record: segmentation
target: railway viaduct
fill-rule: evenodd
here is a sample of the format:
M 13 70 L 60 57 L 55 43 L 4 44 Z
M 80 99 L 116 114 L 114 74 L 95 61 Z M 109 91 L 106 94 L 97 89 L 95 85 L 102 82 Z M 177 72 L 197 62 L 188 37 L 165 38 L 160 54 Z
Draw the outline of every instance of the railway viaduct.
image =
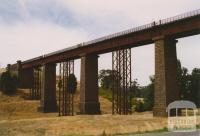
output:
M 179 89 L 177 81 L 177 65 L 176 44 L 179 38 L 200 34 L 200 9 L 165 19 L 124 31 L 86 42 L 61 50 L 31 59 L 23 62 L 19 61 L 15 64 L 11 65 L 9 63 L 6 68 L 11 71 L 15 71 L 18 75 L 21 88 L 33 88 L 34 74 L 34 69 L 41 68 L 40 74 L 38 74 L 38 79 L 40 76 L 41 84 L 40 82 L 41 90 L 41 101 L 40 110 L 46 112 L 57 111 L 56 96 L 56 64 L 61 66 L 60 73 L 64 73 L 67 69 L 69 73 L 64 75 L 69 75 L 70 71 L 69 72 L 72 60 L 81 58 L 80 105 L 80 112 L 83 114 L 100 114 L 100 107 L 98 95 L 98 55 L 101 54 L 111 52 L 118 52 L 118 56 L 121 51 L 125 52 L 127 57 L 127 49 L 154 43 L 155 45 L 155 91 L 154 95 L 155 99 L 153 111 L 154 116 L 166 116 L 166 107 L 171 102 L 179 99 Z M 128 61 L 127 58 L 122 60 Z M 129 67 L 123 65 L 124 68 Z M 120 65 L 116 67 L 120 68 Z M 68 99 L 68 97 L 62 99 Z M 71 68 L 72 72 L 73 68 Z M 113 102 L 114 104 L 114 97 Z

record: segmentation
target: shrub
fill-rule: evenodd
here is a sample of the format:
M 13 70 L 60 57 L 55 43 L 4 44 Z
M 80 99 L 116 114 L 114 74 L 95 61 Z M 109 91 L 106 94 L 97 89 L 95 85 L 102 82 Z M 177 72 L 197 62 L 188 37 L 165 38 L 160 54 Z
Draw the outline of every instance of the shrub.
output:
M 0 78 L 0 87 L 4 94 L 12 94 L 16 92 L 17 84 L 17 76 L 15 75 L 11 75 L 11 73 L 7 71 L 5 72 L 3 72 Z
M 104 89 L 101 87 L 100 86 L 99 91 L 100 96 L 101 96 L 112 102 L 112 91 L 110 90 Z
M 69 93 L 74 94 L 75 94 L 77 87 L 77 80 L 74 74 L 70 74 L 67 80 L 67 84 Z
M 137 101 L 135 107 L 135 111 L 140 112 L 146 111 L 145 110 L 144 102 L 140 101 Z

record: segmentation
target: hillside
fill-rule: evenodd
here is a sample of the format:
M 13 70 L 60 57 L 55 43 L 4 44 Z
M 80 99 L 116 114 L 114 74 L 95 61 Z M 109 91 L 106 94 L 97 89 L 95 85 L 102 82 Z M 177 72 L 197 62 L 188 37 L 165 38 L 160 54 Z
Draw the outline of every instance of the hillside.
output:
M 4 95 L 0 92 L 0 120 L 12 120 L 24 118 L 23 119 L 29 118 L 48 117 L 54 117 L 58 116 L 58 113 L 48 113 L 42 114 L 44 113 L 37 112 L 37 108 L 39 105 L 40 101 L 38 100 L 26 100 L 21 97 L 21 96 L 25 94 L 23 93 L 28 90 L 18 90 L 18 91 L 17 95 L 12 96 L 8 96 Z M 102 114 L 110 114 L 112 109 L 111 110 L 112 103 L 108 100 L 100 96 L 99 101 L 100 99 Z M 78 113 L 79 111 L 79 105 L 80 97 L 78 92 L 75 96 L 75 112 Z
M 111 115 L 111 102 L 107 99 L 100 96 L 101 109 L 103 115 L 78 115 L 72 116 L 58 117 L 58 113 L 41 113 L 37 112 L 37 108 L 39 104 L 39 101 L 25 100 L 21 97 L 21 92 L 13 96 L 6 96 L 0 93 L 0 136 L 61 136 L 73 136 L 92 135 L 113 134 L 127 133 L 140 132 L 152 131 L 159 130 L 159 131 L 167 126 L 167 118 L 153 118 L 152 112 L 135 113 L 132 115 Z M 76 112 L 78 108 L 79 96 L 78 92 L 75 99 Z M 198 123 L 200 123 L 200 119 L 198 117 Z

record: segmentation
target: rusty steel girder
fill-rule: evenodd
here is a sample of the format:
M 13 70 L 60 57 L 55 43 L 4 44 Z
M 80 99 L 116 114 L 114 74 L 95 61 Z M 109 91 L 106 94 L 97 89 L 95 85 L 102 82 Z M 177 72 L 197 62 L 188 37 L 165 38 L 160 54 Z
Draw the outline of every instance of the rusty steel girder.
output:
M 59 63 L 59 73 L 58 90 L 58 104 L 59 116 L 69 116 L 74 114 L 74 94 L 70 93 L 69 92 L 67 84 L 67 80 L 69 76 L 69 75 L 74 73 L 74 60 L 71 60 L 67 61 Z
M 41 67 L 36 67 L 38 68 L 34 68 L 33 73 L 33 83 L 30 93 L 30 98 L 32 99 L 39 100 L 41 97 L 42 81 L 42 71 Z
M 131 87 L 131 49 L 121 49 L 123 50 L 119 50 L 112 52 L 112 64 L 113 78 L 112 97 L 112 114 L 121 114 L 126 115 L 130 113 L 131 111 L 130 91 Z

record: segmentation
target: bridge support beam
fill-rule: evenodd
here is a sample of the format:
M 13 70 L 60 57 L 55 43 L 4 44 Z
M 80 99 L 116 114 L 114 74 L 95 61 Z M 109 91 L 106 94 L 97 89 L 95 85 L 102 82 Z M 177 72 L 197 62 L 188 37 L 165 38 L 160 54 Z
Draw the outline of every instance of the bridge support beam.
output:
M 38 107 L 38 111 L 45 112 L 45 113 L 48 112 L 56 112 L 57 110 L 56 93 L 56 64 L 46 64 L 42 66 L 42 81 L 41 96 L 40 107 Z
M 20 60 L 18 61 L 17 62 L 17 69 L 18 83 L 18 87 L 20 88 L 24 88 L 31 89 L 33 85 L 33 78 L 34 80 L 33 73 L 33 68 L 26 69 L 22 69 L 22 65 Z
M 18 87 L 20 88 L 24 88 L 31 89 L 33 86 L 33 82 L 34 78 L 33 73 L 33 68 L 26 69 L 22 69 L 22 65 L 20 60 L 18 61 L 17 62 L 17 69 L 18 83 Z
M 34 81 L 33 72 L 33 68 L 28 68 L 30 69 L 24 69 L 19 72 L 21 73 L 18 73 L 19 84 L 19 88 L 21 88 L 32 89 L 33 85 L 33 79 Z
M 98 95 L 99 95 L 98 92 L 98 56 L 96 55 L 89 55 L 81 58 L 81 73 L 80 90 L 80 110 L 81 114 L 100 114 L 100 105 Z
M 156 116 L 166 116 L 166 108 L 168 105 L 170 103 L 174 101 L 179 99 L 179 89 L 177 79 L 177 64 L 176 47 L 176 43 L 177 41 L 173 39 L 161 37 L 159 37 L 154 39 L 155 41 L 155 85 L 154 100 L 154 104 L 153 115 Z

